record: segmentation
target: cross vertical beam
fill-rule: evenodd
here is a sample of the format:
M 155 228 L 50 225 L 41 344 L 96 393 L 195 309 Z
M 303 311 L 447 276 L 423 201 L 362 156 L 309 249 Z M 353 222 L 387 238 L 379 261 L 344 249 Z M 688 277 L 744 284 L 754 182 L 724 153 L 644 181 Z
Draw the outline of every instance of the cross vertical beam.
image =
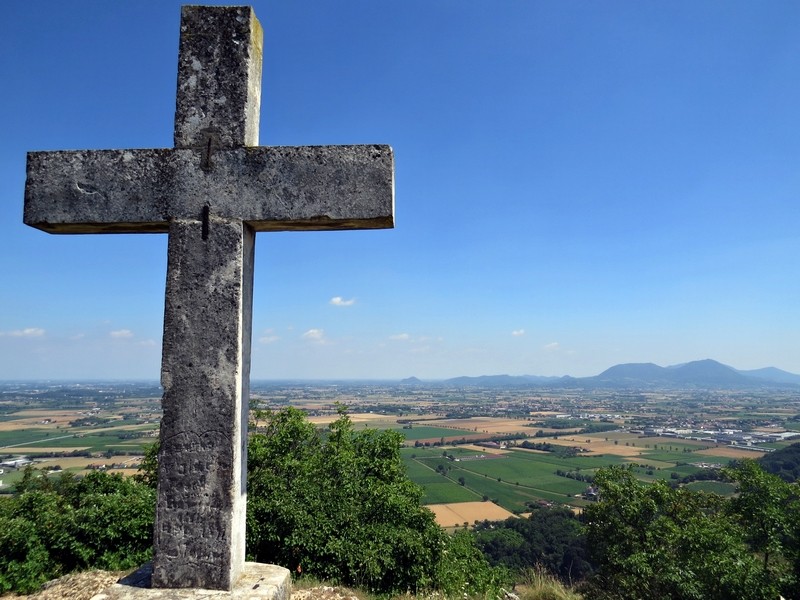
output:
M 169 233 L 161 380 L 164 389 L 152 587 L 232 590 L 243 569 L 245 552 L 246 463 L 254 250 L 255 232 L 391 228 L 394 224 L 393 154 L 386 145 L 257 147 L 262 45 L 262 30 L 250 7 L 183 7 L 173 149 L 45 151 L 28 153 L 24 223 L 50 233 Z
M 175 218 L 170 220 L 162 366 L 163 412 L 160 437 L 159 484 L 154 538 L 153 587 L 231 589 L 243 568 L 245 555 L 247 428 L 255 232 L 240 219 L 215 215 L 209 201 L 194 218 Z M 257 144 L 263 33 L 250 7 L 182 7 L 175 127 L 175 147 L 198 150 L 203 172 L 213 175 L 216 151 Z

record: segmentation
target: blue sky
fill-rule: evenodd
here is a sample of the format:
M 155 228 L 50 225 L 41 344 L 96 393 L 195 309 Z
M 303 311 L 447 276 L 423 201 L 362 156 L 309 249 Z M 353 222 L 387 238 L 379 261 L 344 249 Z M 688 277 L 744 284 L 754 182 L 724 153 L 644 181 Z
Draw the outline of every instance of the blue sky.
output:
M 500 373 L 587 376 L 624 361 L 668 365 L 709 357 L 742 369 L 773 366 L 800 374 L 800 3 L 792 1 L 589 1 L 405 0 L 398 2 L 297 0 L 252 3 L 265 31 L 261 145 L 388 143 L 394 147 L 396 164 L 396 229 L 383 231 L 263 233 L 257 237 L 252 371 L 254 378 L 433 378 Z M 180 3 L 170 0 L 123 2 L 31 0 L 0 5 L 0 275 L 0 379 L 159 377 L 166 254 L 166 235 L 52 236 L 21 224 L 27 150 L 171 147 L 172 141 Z

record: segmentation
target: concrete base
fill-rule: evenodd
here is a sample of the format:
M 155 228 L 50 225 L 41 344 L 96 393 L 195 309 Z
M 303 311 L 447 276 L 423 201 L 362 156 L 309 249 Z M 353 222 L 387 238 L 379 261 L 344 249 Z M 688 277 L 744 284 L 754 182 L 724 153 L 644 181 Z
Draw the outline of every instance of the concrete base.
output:
M 91 600 L 290 600 L 291 592 L 291 575 L 288 569 L 279 566 L 247 562 L 237 583 L 231 591 L 197 589 L 151 588 L 152 564 L 148 563 L 102 592 L 94 596 Z

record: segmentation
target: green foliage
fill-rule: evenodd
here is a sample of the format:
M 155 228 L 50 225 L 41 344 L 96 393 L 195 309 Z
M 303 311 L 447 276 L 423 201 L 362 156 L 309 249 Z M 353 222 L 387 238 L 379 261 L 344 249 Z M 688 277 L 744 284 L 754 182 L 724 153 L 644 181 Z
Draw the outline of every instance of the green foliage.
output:
M 66 473 L 55 479 L 48 478 L 29 467 L 18 485 L 16 496 L 0 500 L 0 580 L 0 592 L 12 590 L 24 593 L 35 591 L 46 581 L 70 572 L 91 567 L 112 570 L 131 568 L 149 559 L 151 552 L 155 499 L 153 490 L 121 476 L 95 472 L 79 480 Z
M 287 408 L 277 412 L 264 413 L 264 422 L 251 437 L 249 446 L 247 547 L 250 559 L 283 565 L 294 571 L 345 585 L 354 585 L 378 592 L 403 592 L 452 586 L 448 577 L 461 566 L 469 565 L 471 569 L 463 574 L 470 590 L 487 591 L 497 577 L 469 537 L 471 546 L 461 537 L 449 538 L 435 522 L 433 514 L 419 503 L 423 492 L 407 478 L 400 454 L 402 437 L 398 432 L 369 429 L 355 431 L 349 418 L 342 412 L 324 437 L 297 409 Z
M 158 472 L 158 455 L 161 444 L 157 441 L 149 445 L 144 448 L 144 456 L 136 474 L 132 477 L 137 482 L 142 483 L 154 490 L 157 490 Z
M 765 472 L 754 460 L 743 460 L 734 468 L 725 469 L 723 473 L 738 485 L 737 494 L 727 505 L 727 510 L 734 520 L 743 527 L 746 539 L 752 549 L 763 557 L 763 568 L 766 575 L 779 581 L 784 587 L 793 583 L 797 586 L 798 571 L 790 576 L 785 570 L 785 563 L 794 557 L 795 570 L 800 565 L 797 561 L 796 550 L 798 544 L 797 531 L 797 521 L 800 516 L 798 505 L 800 501 L 800 491 L 796 485 L 789 485 L 778 476 Z
M 492 568 L 483 554 L 477 546 L 472 533 L 465 530 L 460 530 L 444 539 L 442 557 L 437 563 L 434 577 L 435 589 L 447 597 L 456 598 L 462 598 L 482 596 L 496 596 L 500 590 L 510 579 L 506 570 L 501 568 Z
M 589 586 L 591 597 L 622 599 L 751 599 L 776 598 L 780 592 L 786 593 L 792 585 L 789 564 L 784 560 L 781 574 L 767 568 L 765 551 L 778 551 L 778 538 L 783 539 L 788 533 L 789 524 L 797 521 L 798 514 L 785 493 L 771 489 L 779 479 L 770 479 L 752 463 L 743 470 L 730 474 L 740 482 L 741 493 L 738 500 L 727 500 L 718 496 L 681 488 L 673 489 L 664 481 L 646 484 L 636 480 L 630 470 L 616 467 L 599 471 L 594 479 L 602 500 L 585 509 L 589 546 L 600 569 Z
M 530 574 L 529 570 L 535 565 L 547 571 L 566 583 L 581 580 L 590 575 L 593 569 L 588 557 L 584 528 L 572 511 L 566 508 L 556 507 L 552 508 L 535 508 L 528 519 L 511 518 L 499 523 L 484 523 L 476 528 L 476 541 L 492 565 L 502 565 L 512 570 L 518 577 L 524 573 Z
M 767 472 L 778 476 L 785 481 L 791 483 L 800 479 L 800 443 L 795 443 L 761 457 L 758 461 L 762 468 Z

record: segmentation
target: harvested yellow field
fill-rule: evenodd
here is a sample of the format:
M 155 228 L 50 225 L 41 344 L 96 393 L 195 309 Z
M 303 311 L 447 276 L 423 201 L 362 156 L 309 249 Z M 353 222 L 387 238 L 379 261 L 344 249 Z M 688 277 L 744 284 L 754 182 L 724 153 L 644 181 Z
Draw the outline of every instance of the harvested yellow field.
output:
M 32 410 L 30 411 L 20 411 L 12 416 L 30 415 L 12 420 L 0 422 L 0 431 L 11 431 L 30 428 L 39 429 L 57 429 L 58 426 L 65 427 L 69 427 L 69 422 L 77 418 L 74 412 L 59 411 L 67 414 L 55 414 Z M 47 419 L 48 423 L 42 423 Z
M 464 449 L 473 451 L 485 454 L 496 455 L 500 455 L 507 454 L 511 451 L 505 449 L 484 447 L 472 444 L 467 444 L 465 445 L 460 445 L 457 447 Z
M 115 469 L 111 472 L 121 472 L 127 475 L 131 475 L 135 474 L 141 461 L 141 457 L 123 457 L 119 456 L 113 458 L 83 457 L 54 457 L 36 460 L 36 467 L 44 469 L 49 467 L 59 465 L 63 470 L 72 469 L 86 469 L 89 464 L 104 464 L 109 465 L 113 463 L 124 463 L 129 468 L 121 469 Z
M 426 506 L 435 514 L 437 524 L 443 527 L 453 527 L 462 526 L 465 522 L 471 525 L 477 520 L 501 521 L 516 515 L 491 502 L 474 501 L 476 502 L 467 502 L 430 505 Z
M 105 462 L 108 459 L 101 459 L 89 457 L 53 457 L 45 459 L 37 460 L 36 463 L 38 467 L 45 468 L 57 465 L 64 469 L 81 468 L 85 468 L 88 464 Z
M 434 427 L 452 428 L 479 433 L 503 434 L 512 433 L 529 433 L 534 430 L 529 427 L 525 427 L 527 421 L 515 419 L 487 417 L 474 417 L 463 419 L 439 419 L 427 421 L 419 421 L 417 425 L 422 425 Z
M 642 447 L 630 446 L 626 446 L 622 443 L 615 445 L 612 440 L 608 442 L 594 438 L 583 436 L 578 437 L 559 437 L 558 439 L 546 438 L 546 442 L 556 445 L 585 448 L 587 455 L 594 454 L 611 454 L 624 457 L 639 457 L 645 449 Z M 587 444 L 587 439 L 593 440 Z
M 692 440 L 680 438 L 680 439 L 669 437 L 649 437 L 645 438 L 641 438 L 644 443 L 645 440 L 648 444 L 655 445 L 664 445 L 668 446 L 672 444 L 679 444 L 683 446 L 691 445 L 694 446 L 707 446 L 708 442 L 696 440 Z
M 756 459 L 764 456 L 764 452 L 734 448 L 726 446 L 720 446 L 722 447 L 711 448 L 704 450 L 695 451 L 695 454 L 701 454 L 711 456 L 716 456 L 735 459 L 742 458 L 749 458 Z
M 382 422 L 385 424 L 397 423 L 395 418 L 389 418 L 385 415 L 370 413 L 357 413 L 348 415 L 353 424 Z M 331 415 L 312 416 L 307 419 L 316 425 L 327 425 L 335 421 L 339 418 L 339 414 L 329 414 Z

